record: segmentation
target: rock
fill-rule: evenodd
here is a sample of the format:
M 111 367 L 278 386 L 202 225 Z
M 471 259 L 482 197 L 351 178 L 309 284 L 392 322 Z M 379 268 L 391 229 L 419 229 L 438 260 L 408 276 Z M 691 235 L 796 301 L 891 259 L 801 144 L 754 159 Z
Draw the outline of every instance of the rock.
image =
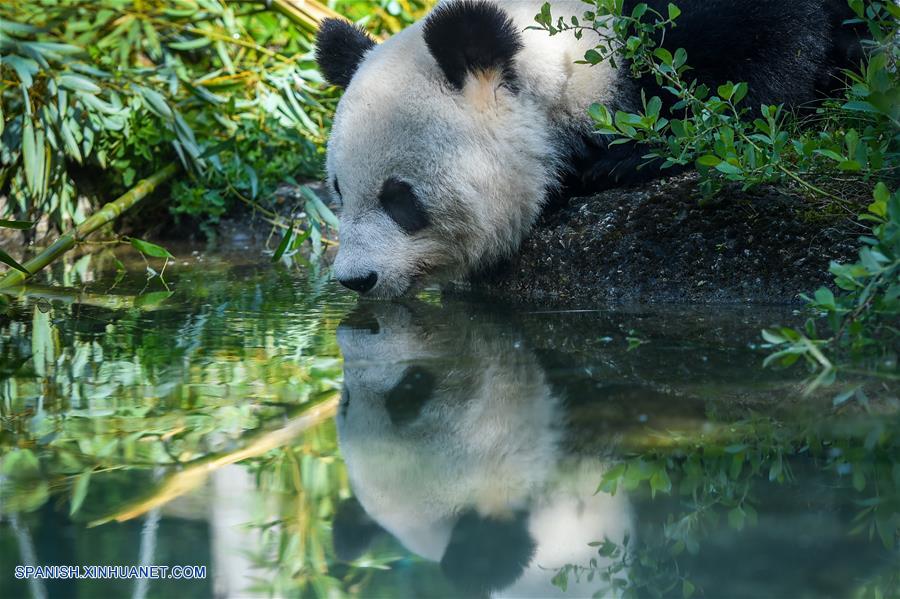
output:
M 798 294 L 830 283 L 829 262 L 855 260 L 858 244 L 850 216 L 824 217 L 805 199 L 777 186 L 742 192 L 738 187 L 723 190 L 713 204 L 701 205 L 698 198 L 696 174 L 688 174 L 635 187 L 614 189 L 590 197 L 571 200 L 568 205 L 544 216 L 514 259 L 473 279 L 473 286 L 481 292 L 544 302 L 590 304 L 609 302 L 728 303 L 798 303 Z

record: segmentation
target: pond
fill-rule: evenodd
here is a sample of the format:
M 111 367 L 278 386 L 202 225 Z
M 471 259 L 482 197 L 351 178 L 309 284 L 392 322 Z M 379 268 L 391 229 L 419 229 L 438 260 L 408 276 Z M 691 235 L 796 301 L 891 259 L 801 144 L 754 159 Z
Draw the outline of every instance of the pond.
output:
M 761 327 L 798 318 L 787 309 L 623 307 L 611 310 L 558 310 L 429 292 L 404 303 L 364 303 L 339 289 L 322 270 L 274 267 L 256 248 L 212 251 L 182 246 L 161 281 L 147 280 L 142 262 L 105 252 L 58 268 L 45 283 L 13 297 L 0 327 L 0 596 L 164 597 L 259 596 L 470 597 L 474 596 L 879 597 L 900 594 L 900 429 L 896 382 L 852 373 L 809 393 L 811 374 L 802 368 L 762 369 Z M 16 567 L 55 566 L 205 566 L 188 578 L 16 578 Z

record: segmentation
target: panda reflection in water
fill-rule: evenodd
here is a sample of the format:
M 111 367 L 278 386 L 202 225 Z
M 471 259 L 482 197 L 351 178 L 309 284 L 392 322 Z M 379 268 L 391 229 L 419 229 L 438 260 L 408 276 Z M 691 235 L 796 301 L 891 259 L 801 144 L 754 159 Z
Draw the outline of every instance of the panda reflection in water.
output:
M 586 109 L 597 101 L 614 110 L 640 110 L 642 87 L 649 96 L 672 97 L 652 80 L 636 81 L 607 62 L 591 67 L 574 63 L 599 41 L 592 31 L 577 40 L 570 32 L 551 37 L 544 31 L 528 30 L 544 0 L 444 0 L 425 18 L 379 45 L 353 25 L 337 20 L 324 20 L 317 39 L 317 61 L 327 81 L 346 89 L 337 109 L 327 155 L 328 184 L 341 207 L 340 244 L 333 274 L 344 286 L 371 297 L 392 298 L 407 294 L 426 282 L 461 278 L 515 253 L 551 196 L 581 194 L 658 175 L 653 165 L 637 170 L 645 150 L 630 144 L 609 146 L 609 138 L 594 133 Z M 750 92 L 743 105 L 755 111 L 762 104 L 805 105 L 838 86 L 839 67 L 858 65 L 860 51 L 856 32 L 841 23 L 852 16 L 845 0 L 676 0 L 683 12 L 664 40 L 669 49 L 685 48 L 697 80 L 712 86 L 728 81 L 748 83 Z M 580 0 L 551 1 L 554 16 L 581 15 L 588 6 Z M 651 7 L 665 13 L 669 0 L 645 0 Z M 627 14 L 638 0 L 625 0 Z
M 573 451 L 563 401 L 554 394 L 535 355 L 515 333 L 499 326 L 495 316 L 420 304 L 363 304 L 338 328 L 337 337 L 344 359 L 344 390 L 336 421 L 340 445 L 355 498 L 343 501 L 333 523 L 334 547 L 339 559 L 352 560 L 362 555 L 376 535 L 388 532 L 409 550 L 422 557 L 439 563 L 446 577 L 464 594 L 547 597 L 561 593 L 550 583 L 556 569 L 567 564 L 587 564 L 593 558 L 603 561 L 588 543 L 607 538 L 620 544 L 632 527 L 631 507 L 625 494 L 594 494 L 607 466 L 596 454 Z M 599 577 L 594 581 L 570 582 L 570 592 L 588 596 L 604 587 Z

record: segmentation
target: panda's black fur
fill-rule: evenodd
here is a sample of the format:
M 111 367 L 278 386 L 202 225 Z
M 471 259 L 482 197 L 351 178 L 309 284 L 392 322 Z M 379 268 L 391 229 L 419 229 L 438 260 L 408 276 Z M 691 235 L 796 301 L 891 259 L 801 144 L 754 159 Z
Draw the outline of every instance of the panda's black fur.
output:
M 496 5 L 478 0 L 462 0 L 457 2 L 438 6 L 426 21 L 423 33 L 426 44 L 451 84 L 457 89 L 462 89 L 467 74 L 492 68 L 500 68 L 504 79 L 508 85 L 515 86 L 514 57 L 522 47 L 521 35 L 510 17 Z
M 365 53 L 375 45 L 374 40 L 363 30 L 344 21 L 336 19 L 327 19 L 322 22 L 317 37 L 316 58 L 326 80 L 332 84 L 342 87 L 348 86 Z

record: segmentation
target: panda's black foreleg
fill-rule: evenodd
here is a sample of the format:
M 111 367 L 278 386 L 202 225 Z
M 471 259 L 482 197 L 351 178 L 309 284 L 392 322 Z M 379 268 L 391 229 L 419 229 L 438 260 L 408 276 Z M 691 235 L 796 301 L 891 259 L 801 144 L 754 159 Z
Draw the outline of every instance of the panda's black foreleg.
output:
M 663 160 L 656 158 L 647 158 L 650 149 L 645 145 L 633 143 L 609 145 L 610 137 L 592 136 L 577 145 L 570 158 L 567 170 L 562 179 L 560 195 L 566 198 L 588 195 L 612 188 L 642 183 L 663 176 L 673 175 L 683 171 L 687 167 L 674 167 L 662 169 Z

